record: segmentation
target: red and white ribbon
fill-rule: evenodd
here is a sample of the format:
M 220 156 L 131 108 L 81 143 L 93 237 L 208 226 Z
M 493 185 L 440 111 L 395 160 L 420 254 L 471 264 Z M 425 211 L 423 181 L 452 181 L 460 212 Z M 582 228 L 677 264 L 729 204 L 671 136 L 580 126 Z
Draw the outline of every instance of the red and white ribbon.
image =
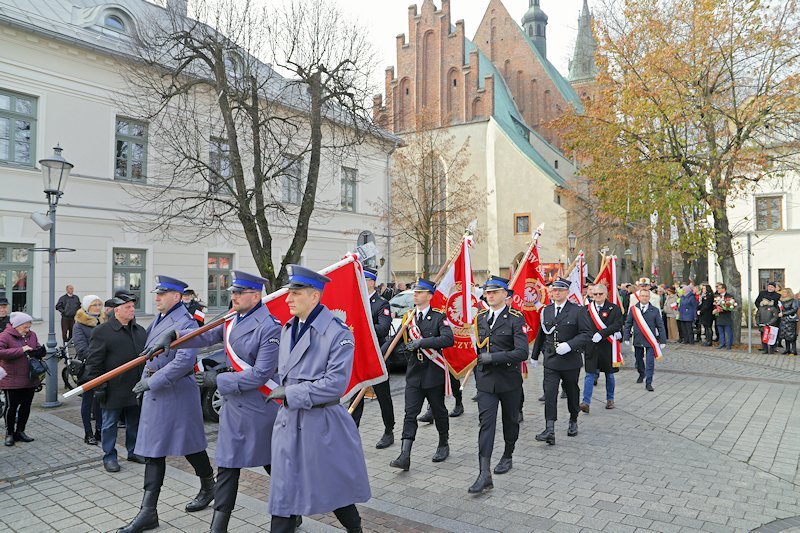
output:
M 440 352 L 430 349 L 426 349 L 420 348 L 419 350 L 434 363 L 438 366 L 443 369 L 445 376 L 445 397 L 452 397 L 452 390 L 447 362 Z M 416 323 L 416 312 L 412 310 L 412 315 L 408 330 L 410 337 L 415 340 L 423 338 L 419 329 Z
M 620 341 L 612 336 L 607 336 L 605 339 L 612 344 L 612 366 L 617 367 L 623 365 L 624 361 L 621 352 L 621 348 Z M 588 305 L 590 317 L 598 330 L 606 329 L 606 325 L 599 315 L 594 304 L 590 303 Z
M 224 329 L 224 339 L 226 355 L 232 367 L 238 372 L 250 369 L 252 366 L 238 356 L 235 352 L 229 340 L 230 334 L 237 316 L 235 316 L 225 321 Z M 273 389 L 279 386 L 274 380 L 270 379 L 264 385 L 260 386 L 258 390 L 267 397 L 271 393 Z
M 661 360 L 663 356 L 660 346 L 655 336 L 649 326 L 644 319 L 641 309 L 637 306 L 631 308 L 635 320 L 645 338 L 654 350 L 655 360 Z

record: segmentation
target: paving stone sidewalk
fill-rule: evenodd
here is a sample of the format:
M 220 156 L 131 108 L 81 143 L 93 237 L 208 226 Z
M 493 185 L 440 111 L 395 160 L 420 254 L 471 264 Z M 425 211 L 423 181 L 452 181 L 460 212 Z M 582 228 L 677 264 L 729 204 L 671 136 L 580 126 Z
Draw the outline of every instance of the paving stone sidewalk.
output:
M 535 442 L 533 436 L 542 429 L 541 368 L 533 370 L 525 385 L 525 415 L 511 473 L 494 477 L 495 490 L 476 497 L 465 492 L 477 474 L 477 405 L 469 400 L 475 392 L 471 380 L 465 391 L 466 415 L 451 420 L 451 458 L 438 465 L 430 461 L 438 438 L 432 425 L 421 426 L 413 449 L 411 472 L 403 473 L 387 466 L 399 451 L 399 430 L 402 419 L 402 375 L 392 375 L 398 443 L 385 451 L 373 448 L 382 431 L 377 401 L 368 402 L 360 428 L 373 491 L 373 499 L 361 506 L 366 531 L 503 531 L 752 531 L 789 531 L 800 526 L 800 474 L 800 368 L 794 358 L 669 345 L 664 362 L 657 363 L 654 393 L 645 391 L 630 368 L 633 356 L 626 353 L 626 366 L 617 376 L 616 410 L 604 410 L 604 376 L 595 390 L 591 413 L 580 417 L 580 435 L 566 438 L 566 401 L 560 401 L 556 447 Z M 77 400 L 51 411 L 36 407 L 28 431 L 37 441 L 0 450 L 0 531 L 114 531 L 134 516 L 140 503 L 143 466 L 122 461 L 122 473 L 108 474 L 101 467 L 99 449 L 83 444 Z M 184 459 L 170 460 L 159 509 L 163 531 L 207 531 L 211 510 L 187 515 L 182 507 L 197 491 L 197 481 Z M 230 532 L 268 531 L 266 507 L 269 480 L 262 470 L 252 469 L 243 473 L 240 493 Z M 340 526 L 331 515 L 306 518 L 304 531 L 332 531 Z M 217 424 L 207 424 L 212 456 L 215 446 Z M 504 444 L 498 427 L 495 463 Z

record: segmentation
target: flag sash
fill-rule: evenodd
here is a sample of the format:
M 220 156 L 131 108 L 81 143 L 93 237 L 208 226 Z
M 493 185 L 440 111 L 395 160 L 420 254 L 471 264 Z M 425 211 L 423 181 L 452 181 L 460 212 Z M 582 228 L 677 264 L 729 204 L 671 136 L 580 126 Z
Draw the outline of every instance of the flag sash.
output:
M 236 319 L 235 316 L 227 320 L 224 325 L 224 337 L 225 351 L 229 362 L 236 372 L 240 372 L 252 368 L 252 366 L 238 356 L 232 346 L 229 339 L 231 330 L 232 330 Z M 273 389 L 279 386 L 274 380 L 270 379 L 265 384 L 260 386 L 258 390 L 267 397 L 271 393 Z
M 663 357 L 663 354 L 656 338 L 649 326 L 644 319 L 641 310 L 637 305 L 631 309 L 633 313 L 634 320 L 635 320 L 645 338 L 654 350 L 655 359 L 660 361 Z
M 612 346 L 612 364 L 615 368 L 621 366 L 624 362 L 621 353 L 620 341 L 611 336 L 604 337 Z M 598 330 L 606 329 L 606 325 L 598 314 L 594 304 L 589 304 L 588 307 L 590 316 Z
M 447 362 L 443 356 L 436 350 L 420 348 L 419 350 L 429 359 L 443 370 L 445 378 L 445 395 L 448 397 L 452 396 L 452 389 L 449 377 L 449 372 Z M 416 323 L 416 314 L 412 308 L 410 323 L 408 328 L 409 336 L 414 340 L 422 339 L 421 331 Z

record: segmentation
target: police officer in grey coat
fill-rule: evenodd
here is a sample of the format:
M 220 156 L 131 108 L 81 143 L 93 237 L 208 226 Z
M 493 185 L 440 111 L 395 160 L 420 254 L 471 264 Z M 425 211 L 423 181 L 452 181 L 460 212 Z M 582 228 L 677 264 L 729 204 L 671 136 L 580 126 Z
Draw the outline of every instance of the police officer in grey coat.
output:
M 532 353 L 533 359 L 538 361 L 539 355 L 544 354 L 544 377 L 546 430 L 534 437 L 538 441 L 544 441 L 551 445 L 555 444 L 554 424 L 557 419 L 558 388 L 560 381 L 567 396 L 570 419 L 567 435 L 575 437 L 578 433 L 577 419 L 579 412 L 580 392 L 578 382 L 580 371 L 583 365 L 582 352 L 585 345 L 592 340 L 592 323 L 584 308 L 567 300 L 570 282 L 561 277 L 552 283 L 551 290 L 552 302 L 541 311 L 541 327 L 534 342 Z
M 267 398 L 283 400 L 272 433 L 272 474 L 269 498 L 272 533 L 295 532 L 298 516 L 333 512 L 349 533 L 361 533 L 361 519 L 355 504 L 368 501 L 371 495 L 365 461 L 360 438 L 355 422 L 340 401 L 350 380 L 354 354 L 354 338 L 348 327 L 319 302 L 325 285 L 330 279 L 311 270 L 297 265 L 288 265 L 289 279 L 286 301 L 293 318 L 282 328 L 278 367 L 278 385 Z
M 158 526 L 157 502 L 166 472 L 166 456 L 185 456 L 202 482 L 197 497 L 186 505 L 186 512 L 198 511 L 207 507 L 214 497 L 214 482 L 213 471 L 207 453 L 199 390 L 194 378 L 197 349 L 177 348 L 165 352 L 147 362 L 141 380 L 132 390 L 141 397 L 141 411 L 135 453 L 146 458 L 143 501 L 140 511 L 130 524 L 118 530 L 118 533 L 138 533 Z M 197 325 L 181 301 L 181 296 L 187 284 L 177 279 L 166 276 L 156 276 L 155 303 L 159 315 L 147 330 L 147 338 L 144 354 L 151 355 L 163 346 L 160 342 L 165 333 L 181 330 L 196 329 Z
M 508 287 L 509 279 L 493 276 L 484 285 L 484 294 L 490 309 L 480 311 L 477 316 L 478 342 L 478 355 L 475 376 L 480 427 L 479 434 L 479 461 L 480 473 L 474 484 L 468 488 L 468 493 L 480 493 L 493 487 L 490 464 L 495 438 L 498 403 L 502 408 L 503 433 L 505 448 L 501 459 L 494 470 L 494 474 L 505 474 L 512 468 L 512 457 L 519 434 L 519 416 L 522 397 L 522 377 L 519 369 L 520 363 L 528 358 L 527 326 L 524 316 L 518 311 L 507 307 L 506 299 L 511 292 Z
M 267 389 L 264 384 L 272 383 L 277 369 L 281 325 L 261 301 L 263 288 L 267 279 L 234 269 L 232 284 L 227 290 L 231 292 L 232 308 L 237 314 L 225 323 L 185 342 L 183 346 L 194 348 L 210 346 L 224 342 L 229 365 L 233 372 L 212 373 L 198 373 L 198 384 L 215 385 L 223 400 L 215 460 L 218 469 L 215 491 L 214 513 L 211 524 L 211 533 L 225 533 L 236 500 L 240 469 L 260 466 L 271 472 L 271 442 L 273 425 L 278 411 L 278 404 L 273 401 L 266 402 Z M 167 346 L 176 339 L 191 332 L 191 328 L 180 331 L 168 331 L 160 341 L 161 346 Z

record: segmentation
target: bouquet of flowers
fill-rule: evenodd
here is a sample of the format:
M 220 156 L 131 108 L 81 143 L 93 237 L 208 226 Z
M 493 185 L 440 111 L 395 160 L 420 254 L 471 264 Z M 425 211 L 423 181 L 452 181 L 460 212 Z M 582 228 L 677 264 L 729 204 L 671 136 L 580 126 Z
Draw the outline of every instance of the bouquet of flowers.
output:
M 719 296 L 715 297 L 713 314 L 716 315 L 720 314 L 722 312 L 731 312 L 738 308 L 738 304 L 734 298 L 727 295 L 723 296 Z

